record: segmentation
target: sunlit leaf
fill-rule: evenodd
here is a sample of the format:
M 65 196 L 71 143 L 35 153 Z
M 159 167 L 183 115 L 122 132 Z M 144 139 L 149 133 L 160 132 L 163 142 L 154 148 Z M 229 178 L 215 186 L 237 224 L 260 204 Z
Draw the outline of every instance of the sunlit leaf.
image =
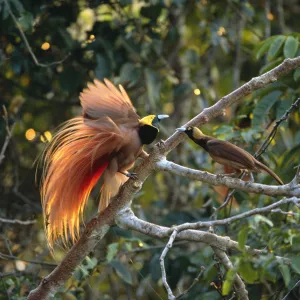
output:
M 270 61 L 277 57 L 282 47 L 284 42 L 286 39 L 286 37 L 282 35 L 280 35 L 275 38 L 270 47 L 268 53 L 268 60 Z
M 237 272 L 233 269 L 230 269 L 226 274 L 226 278 L 223 284 L 222 289 L 222 295 L 228 295 L 232 288 L 232 287 L 236 273 Z
M 284 56 L 287 58 L 291 58 L 295 57 L 295 55 L 297 51 L 299 44 L 298 40 L 295 38 L 291 36 L 289 36 L 286 40 L 284 46 Z
M 126 266 L 118 261 L 119 260 L 112 260 L 110 263 L 110 264 L 115 270 L 119 277 L 125 281 L 127 283 L 131 285 L 133 284 L 132 277 L 131 273 L 130 272 Z
M 253 268 L 251 264 L 252 263 L 242 261 L 239 265 L 238 270 L 239 273 L 245 281 L 249 283 L 253 283 L 257 280 L 259 276 L 258 275 L 258 271 Z
M 109 262 L 113 261 L 112 260 L 118 252 L 119 243 L 112 243 L 108 245 L 107 250 L 106 260 Z
M 283 278 L 284 280 L 285 286 L 288 287 L 290 282 L 291 278 L 290 270 L 288 266 L 283 264 L 280 264 L 279 267 L 280 270 Z
M 238 242 L 239 248 L 240 250 L 244 250 L 245 248 L 246 243 L 248 235 L 249 229 L 249 227 L 247 227 L 243 228 L 243 229 L 239 231 L 238 238 Z

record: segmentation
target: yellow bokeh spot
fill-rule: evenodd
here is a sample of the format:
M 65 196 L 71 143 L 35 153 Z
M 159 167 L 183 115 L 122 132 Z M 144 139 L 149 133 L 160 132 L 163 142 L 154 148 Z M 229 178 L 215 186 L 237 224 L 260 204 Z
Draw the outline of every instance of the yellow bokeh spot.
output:
M 163 112 L 166 114 L 172 114 L 174 111 L 174 104 L 170 102 L 165 104 L 164 104 L 163 108 Z
M 95 41 L 95 35 L 91 34 L 89 37 L 89 39 L 93 41 L 94 39 Z
M 196 88 L 195 90 L 194 88 L 194 94 L 196 95 L 200 95 L 201 93 L 200 89 Z
M 252 121 L 254 115 L 252 114 L 254 113 L 250 113 L 249 117 Z
M 268 13 L 267 16 L 268 20 L 274 20 L 274 15 L 272 13 Z
M 8 44 L 6 48 L 6 50 L 7 54 L 11 54 L 14 50 L 14 46 L 12 44 Z
M 8 70 L 5 74 L 5 76 L 7 79 L 11 79 L 12 78 L 14 74 L 12 70 Z
M 44 131 L 44 135 L 46 138 L 48 142 L 49 140 L 49 143 L 52 139 L 52 135 L 50 131 L 46 131 L 45 133 Z
M 25 87 L 29 85 L 30 81 L 30 79 L 28 75 L 24 74 L 20 77 L 20 82 L 21 86 Z
M 225 34 L 226 32 L 225 28 L 223 27 L 219 27 L 218 31 L 217 32 L 218 35 L 221 36 Z
M 138 245 L 139 247 L 143 247 L 145 245 L 141 242 L 139 242 Z
M 25 134 L 26 139 L 30 141 L 34 139 L 36 137 L 36 133 L 34 129 L 32 128 L 31 128 L 27 130 Z
M 41 49 L 46 51 L 47 50 L 51 47 L 50 43 L 46 42 L 44 42 L 41 47 Z
M 46 142 L 50 142 L 52 138 L 52 136 L 51 132 L 48 131 L 44 132 L 44 133 L 40 135 L 40 139 L 43 143 Z

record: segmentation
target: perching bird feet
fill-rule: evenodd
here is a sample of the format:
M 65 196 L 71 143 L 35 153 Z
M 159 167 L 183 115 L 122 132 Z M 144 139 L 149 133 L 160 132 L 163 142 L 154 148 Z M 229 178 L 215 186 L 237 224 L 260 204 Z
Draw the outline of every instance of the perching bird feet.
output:
M 137 174 L 133 172 L 124 172 L 120 171 L 118 172 L 128 177 L 129 178 L 136 180 L 138 179 Z

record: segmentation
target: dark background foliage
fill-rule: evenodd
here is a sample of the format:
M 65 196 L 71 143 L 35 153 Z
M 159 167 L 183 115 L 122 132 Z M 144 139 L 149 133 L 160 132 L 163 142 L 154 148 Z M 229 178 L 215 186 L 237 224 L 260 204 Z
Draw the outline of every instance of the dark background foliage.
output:
M 59 261 L 67 251 L 57 246 L 54 260 L 48 250 L 44 234 L 38 185 L 35 181 L 35 163 L 58 125 L 81 112 L 78 95 L 88 81 L 106 77 L 125 87 L 140 115 L 159 113 L 167 113 L 172 117 L 161 126 L 160 138 L 164 139 L 193 116 L 245 82 L 279 64 L 285 58 L 299 56 L 300 3 L 296 0 L 256 1 L 238 0 L 214 1 L 154 0 L 150 1 L 126 0 L 114 1 L 56 0 L 52 1 L 14 0 L 0 0 L 0 104 L 7 108 L 9 127 L 14 126 L 13 135 L 0 166 L 0 217 L 8 219 L 37 220 L 33 225 L 20 225 L 0 222 L 0 252 L 9 256 L 0 256 L 0 298 L 21 299 L 54 267 L 43 263 Z M 57 299 L 166 299 L 166 293 L 162 285 L 159 258 L 165 242 L 114 227 L 91 255 L 87 258 L 56 296 Z M 253 258 L 244 253 L 230 253 L 233 263 L 247 285 L 250 299 L 281 299 L 299 279 L 300 263 L 298 255 L 300 246 L 298 218 L 273 214 L 265 216 L 254 216 L 236 224 L 218 228 L 217 233 L 239 241 L 241 248 L 246 243 L 254 248 L 266 249 L 266 255 Z M 216 187 L 158 172 L 150 177 L 133 203 L 133 209 L 140 218 L 166 226 L 208 219 L 216 206 L 220 205 L 228 192 L 225 187 Z M 204 132 L 233 142 L 253 153 L 259 148 L 276 120 L 287 110 L 299 94 L 300 68 L 279 81 L 245 98 L 243 102 L 226 111 L 226 115 L 203 127 Z M 169 283 L 174 290 L 187 288 L 204 265 L 205 271 L 199 281 L 184 299 L 229 299 L 231 294 L 221 297 L 220 292 L 230 288 L 232 279 L 214 259 L 212 250 L 203 244 L 177 242 L 168 255 L 166 263 Z M 300 114 L 298 108 L 280 128 L 275 138 L 261 159 L 287 183 L 292 179 L 299 161 L 300 139 Z M 169 159 L 184 165 L 217 173 L 224 173 L 224 168 L 212 163 L 208 155 L 186 141 L 169 155 Z M 274 202 L 276 198 L 236 192 L 231 205 L 220 213 L 220 218 Z M 39 62 L 43 64 L 63 61 L 48 67 L 38 66 L 33 60 L 8 9 L 9 5 Z M 99 185 L 92 194 L 86 213 L 87 218 L 96 212 Z M 292 258 L 292 266 L 280 265 L 274 261 L 274 254 Z M 6 134 L 5 121 L 0 119 L 0 145 L 4 144 Z M 256 181 L 268 184 L 274 183 L 271 177 L 259 174 L 255 176 Z M 299 289 L 294 289 L 289 299 L 299 299 Z

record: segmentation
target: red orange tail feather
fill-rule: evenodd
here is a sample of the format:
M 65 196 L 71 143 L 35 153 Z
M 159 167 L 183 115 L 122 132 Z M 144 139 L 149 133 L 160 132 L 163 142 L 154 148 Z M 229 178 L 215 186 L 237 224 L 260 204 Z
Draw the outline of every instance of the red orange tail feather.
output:
M 110 156 L 118 151 L 124 142 L 121 127 L 134 128 L 139 125 L 139 118 L 126 92 L 121 86 L 117 89 L 110 81 L 105 80 L 105 84 L 95 79 L 94 84 L 88 84 L 88 88 L 81 93 L 80 99 L 83 110 L 83 117 L 77 117 L 65 123 L 46 149 L 43 161 L 44 167 L 41 192 L 47 239 L 51 248 L 57 239 L 61 238 L 65 246 L 70 236 L 73 243 L 79 235 L 80 218 L 92 189 L 103 173 L 110 176 L 104 176 L 104 182 L 99 206 L 99 210 L 103 210 L 108 204 L 110 197 L 116 194 L 121 184 L 128 178 L 118 173 L 118 169 L 111 166 Z
M 54 138 L 47 150 L 44 161 L 44 173 L 41 194 L 48 242 L 51 248 L 55 240 L 61 238 L 66 245 L 69 235 L 73 242 L 76 240 L 79 235 L 80 218 L 82 214 L 90 193 L 93 188 L 109 164 L 108 156 L 109 152 L 107 148 L 109 146 L 117 145 L 118 135 L 105 129 L 106 124 L 102 124 L 101 129 L 96 126 L 88 126 L 87 122 L 81 117 L 70 120 L 67 122 Z

